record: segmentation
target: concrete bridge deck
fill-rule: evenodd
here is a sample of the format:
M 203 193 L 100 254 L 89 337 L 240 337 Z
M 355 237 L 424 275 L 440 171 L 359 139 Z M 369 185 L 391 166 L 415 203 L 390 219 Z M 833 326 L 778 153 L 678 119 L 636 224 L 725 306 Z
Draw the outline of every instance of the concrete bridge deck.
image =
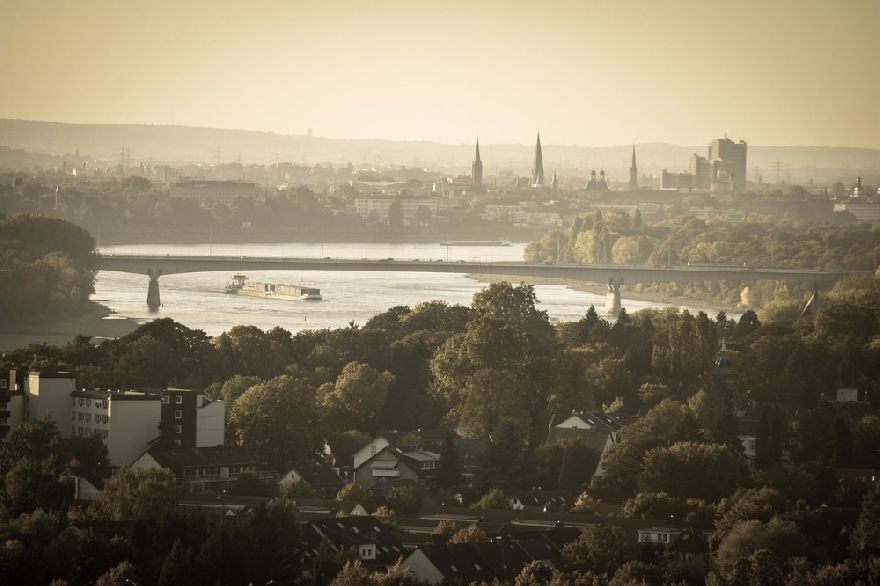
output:
M 810 283 L 814 287 L 832 283 L 853 272 L 832 272 L 796 269 L 736 267 L 726 266 L 687 266 L 653 267 L 614 265 L 537 264 L 522 262 L 483 262 L 428 260 L 301 258 L 238 256 L 182 256 L 176 255 L 106 254 L 97 256 L 97 270 L 144 274 L 150 277 L 147 300 L 149 306 L 158 307 L 160 303 L 158 279 L 162 275 L 210 271 L 234 272 L 252 270 L 311 271 L 377 271 L 471 273 L 559 279 L 608 284 L 608 313 L 614 314 L 620 311 L 620 288 L 623 284 L 663 282 L 715 281 L 729 280 L 749 282 L 767 280 L 798 281 Z
M 161 275 L 209 271 L 282 270 L 289 271 L 385 271 L 470 273 L 555 278 L 604 283 L 612 279 L 630 283 L 736 280 L 752 281 L 767 280 L 801 281 L 819 284 L 832 283 L 849 273 L 791 269 L 777 269 L 718 266 L 689 266 L 651 267 L 616 265 L 536 264 L 521 262 L 486 262 L 425 260 L 304 258 L 229 256 L 126 255 L 98 255 L 97 266 L 98 270 Z

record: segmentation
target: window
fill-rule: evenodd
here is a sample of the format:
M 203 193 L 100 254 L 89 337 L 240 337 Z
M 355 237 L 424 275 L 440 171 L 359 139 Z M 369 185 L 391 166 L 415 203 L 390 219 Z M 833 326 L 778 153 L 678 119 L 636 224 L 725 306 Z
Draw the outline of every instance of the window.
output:
M 174 442 L 175 445 L 178 446 L 178 447 L 182 445 L 182 440 L 179 439 L 175 439 Z
M 102 437 L 103 439 L 107 439 L 108 435 L 108 431 L 105 429 L 106 430 L 102 430 Z
M 175 398 L 175 403 L 177 404 L 181 404 L 183 403 L 183 399 L 182 395 L 177 395 Z
M 85 403 L 87 407 L 91 407 L 91 399 L 89 399 L 87 398 Z
M 78 412 L 78 421 L 82 421 L 83 419 L 84 414 L 82 412 Z
M 76 421 L 76 412 L 72 412 L 72 420 Z
M 182 410 L 175 410 L 175 418 L 177 419 L 181 419 L 182 417 Z
M 91 413 L 86 413 L 85 418 L 87 422 L 91 422 L 91 417 L 92 419 Z
M 7 379 L 0 379 L 0 389 L 7 389 L 8 387 L 8 383 Z
M 161 398 L 162 403 L 164 404 L 168 404 L 169 402 L 169 398 L 167 395 L 163 395 Z
M 175 431 L 177 434 L 181 434 L 182 432 L 182 425 L 178 424 L 176 425 L 175 426 Z
M 79 398 L 79 406 L 83 406 L 84 401 L 83 398 Z

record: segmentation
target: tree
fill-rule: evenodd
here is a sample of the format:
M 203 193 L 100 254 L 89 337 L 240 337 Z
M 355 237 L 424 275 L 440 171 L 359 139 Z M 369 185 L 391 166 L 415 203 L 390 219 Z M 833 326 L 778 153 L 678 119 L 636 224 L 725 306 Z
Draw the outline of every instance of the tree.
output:
M 510 505 L 508 499 L 502 490 L 497 488 L 492 488 L 476 502 L 470 507 L 476 509 L 489 509 L 510 510 Z
M 470 543 L 484 543 L 490 541 L 488 535 L 474 523 L 472 523 L 466 527 L 456 531 L 449 537 L 449 543 L 453 544 Z
M 349 501 L 357 503 L 361 503 L 367 499 L 367 494 L 365 489 L 360 485 L 353 483 L 345 484 L 337 493 L 336 498 L 337 501 Z
M 186 584 L 191 583 L 192 579 L 193 560 L 184 547 L 180 538 L 176 538 L 168 554 L 162 562 L 160 569 L 157 586 L 173 586 L 179 584 Z
M 388 219 L 390 228 L 395 231 L 399 230 L 403 227 L 404 213 L 403 215 L 402 203 L 400 197 L 395 197 L 390 206 L 388 212 Z
M 95 584 L 98 586 L 127 586 L 131 584 L 137 584 L 139 580 L 136 573 L 133 565 L 128 561 L 123 561 L 112 568 L 99 577 Z
M 168 470 L 147 469 L 147 470 L 122 467 L 115 472 L 113 476 L 106 484 L 100 503 L 101 509 L 110 519 L 118 521 L 125 520 L 156 519 L 175 510 L 177 503 L 177 485 L 174 475 Z
M 828 435 L 826 455 L 827 461 L 837 467 L 847 467 L 851 466 L 853 457 L 853 445 L 852 436 L 847 421 L 838 415 L 834 421 Z
M 737 488 L 742 478 L 747 477 L 747 470 L 739 455 L 728 446 L 713 444 L 702 444 L 690 442 L 678 442 L 670 446 L 654 448 L 645 454 L 642 471 L 638 478 L 639 485 L 642 490 L 667 493 L 672 496 L 683 498 L 691 497 L 714 501 L 730 494 Z
M 583 529 L 577 540 L 566 545 L 562 552 L 563 558 L 572 568 L 598 573 L 611 574 L 633 556 L 633 548 L 623 529 L 613 525 L 603 523 L 589 524 Z
M 762 549 L 767 550 L 780 559 L 785 559 L 807 553 L 807 542 L 796 525 L 792 521 L 784 520 L 778 517 L 773 517 L 767 524 L 757 520 L 741 521 L 736 523 L 730 532 L 720 543 L 717 550 L 716 559 L 723 573 L 729 575 L 732 571 L 737 561 L 743 558 L 749 558 L 752 553 Z
M 322 429 L 318 420 L 313 391 L 306 382 L 288 375 L 282 375 L 250 388 L 237 400 L 229 415 L 229 427 L 232 438 L 237 444 L 251 449 L 258 460 L 283 470 L 294 464 L 308 462 L 322 446 Z
M 386 499 L 389 507 L 393 510 L 407 516 L 411 516 L 419 511 L 422 505 L 422 497 L 414 488 L 406 486 L 401 487 L 396 487 L 391 489 Z
M 380 372 L 366 364 L 351 362 L 344 367 L 334 384 L 326 383 L 318 389 L 318 399 L 322 407 L 330 413 L 330 418 L 337 421 L 343 428 L 356 428 L 374 433 L 378 430 L 389 388 L 396 378 L 390 372 Z
M 225 408 L 229 413 L 239 397 L 252 387 L 264 381 L 258 376 L 248 376 L 236 374 L 224 382 L 220 388 L 218 394 L 218 398 L 224 401 Z
M 880 551 L 880 488 L 875 487 L 864 495 L 860 512 L 852 537 L 852 548 L 857 552 Z
M 455 437 L 454 432 L 448 431 L 445 436 L 441 447 L 439 465 L 436 475 L 436 485 L 442 488 L 450 488 L 459 485 L 462 481 L 462 464 L 455 449 L 454 439 Z

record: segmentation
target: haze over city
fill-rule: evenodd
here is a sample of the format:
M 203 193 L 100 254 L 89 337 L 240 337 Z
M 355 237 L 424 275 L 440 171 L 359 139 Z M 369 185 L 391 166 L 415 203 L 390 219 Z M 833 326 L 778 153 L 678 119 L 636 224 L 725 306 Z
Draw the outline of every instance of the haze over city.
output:
M 549 143 L 595 146 L 653 142 L 696 145 L 727 131 L 756 145 L 816 145 L 880 147 L 880 79 L 875 73 L 880 4 L 877 0 L 741 2 L 724 5 L 694 0 L 663 2 L 612 1 L 484 2 L 341 1 L 313 2 L 287 1 L 233 2 L 111 1 L 71 2 L 0 0 L 5 27 L 0 42 L 0 75 L 8 89 L 0 94 L 0 117 L 64 122 L 169 124 L 259 130 L 340 138 L 377 138 L 469 143 L 478 135 L 487 143 L 531 144 L 538 129 Z
M 0 584 L 135 586 L 278 584 L 306 586 L 880 586 L 880 5 L 880 0 L 308 0 L 0 0 Z

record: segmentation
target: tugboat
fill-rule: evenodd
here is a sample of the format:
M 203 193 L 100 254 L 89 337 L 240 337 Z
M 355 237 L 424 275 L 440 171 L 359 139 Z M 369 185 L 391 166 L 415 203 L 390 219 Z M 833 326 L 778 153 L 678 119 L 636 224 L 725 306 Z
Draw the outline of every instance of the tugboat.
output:
M 246 275 L 238 273 L 233 276 L 232 281 L 225 286 L 225 293 L 255 297 L 287 300 L 318 301 L 322 300 L 320 289 L 283 284 L 274 284 L 249 281 Z

